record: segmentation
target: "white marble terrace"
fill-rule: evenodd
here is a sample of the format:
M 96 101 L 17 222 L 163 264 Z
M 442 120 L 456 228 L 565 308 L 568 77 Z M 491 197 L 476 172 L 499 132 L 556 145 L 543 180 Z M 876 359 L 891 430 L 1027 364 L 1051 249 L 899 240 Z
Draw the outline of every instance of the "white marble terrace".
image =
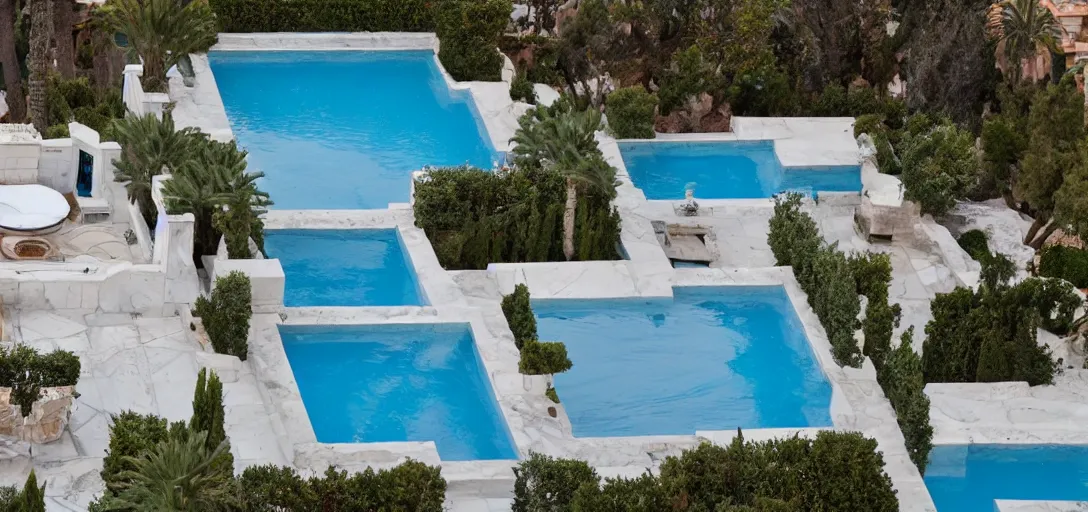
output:
M 391 204 L 384 210 L 273 210 L 265 220 L 267 229 L 398 229 L 429 306 L 288 308 L 282 306 L 283 273 L 266 270 L 278 260 L 247 260 L 262 266 L 248 362 L 206 351 L 182 317 L 105 312 L 73 303 L 64 308 L 21 308 L 8 315 L 13 341 L 76 351 L 84 365 L 69 431 L 57 442 L 33 447 L 31 459 L 24 444 L 4 448 L 13 454 L 0 467 L 0 484 L 21 483 L 31 464 L 48 483 L 49 510 L 82 510 L 102 486 L 98 473 L 108 440 L 109 414 L 128 409 L 179 420 L 191 415 L 191 394 L 199 367 L 212 367 L 224 378 L 227 426 L 238 471 L 251 464 L 290 464 L 307 473 L 333 465 L 349 469 L 392 466 L 409 457 L 440 465 L 449 484 L 448 505 L 458 511 L 508 511 L 514 477 L 509 461 L 442 462 L 433 442 L 318 444 L 280 340 L 277 324 L 357 324 L 468 323 L 502 414 L 521 457 L 532 451 L 587 460 L 605 476 L 634 476 L 657 468 L 664 457 L 704 442 L 729 443 L 735 431 L 697 431 L 693 435 L 614 438 L 575 438 L 561 403 L 554 419 L 546 410 L 554 404 L 544 396 L 545 379 L 518 374 L 518 353 L 498 303 L 517 283 L 528 283 L 534 298 L 670 297 L 674 286 L 782 285 L 796 309 L 815 355 L 832 386 L 831 415 L 835 429 L 859 431 L 877 440 L 904 511 L 936 511 L 919 473 L 909 459 L 891 407 L 877 383 L 871 362 L 859 370 L 835 365 L 826 335 L 789 268 L 776 268 L 766 241 L 771 200 L 706 201 L 698 217 L 677 216 L 672 201 L 647 201 L 628 176 L 614 138 L 602 132 L 597 138 L 608 161 L 620 171 L 617 203 L 622 219 L 622 242 L 629 260 L 596 262 L 493 264 L 485 271 L 445 272 L 407 204 Z M 870 244 L 854 228 L 854 213 L 864 202 L 902 209 L 894 184 L 878 177 L 872 159 L 865 159 L 852 135 L 853 119 L 734 118 L 735 133 L 660 137 L 664 140 L 772 139 L 783 165 L 862 165 L 866 193 L 829 195 L 806 205 L 827 239 L 848 250 L 890 253 L 894 268 L 891 299 L 904 308 L 901 330 L 915 324 L 918 351 L 934 294 L 977 282 L 978 266 L 958 246 L 947 228 L 919 217 L 897 231 L 894 243 Z M 1068 370 L 1054 387 L 1030 388 L 1016 384 L 929 386 L 937 444 L 984 442 L 1087 443 L 1088 389 L 1083 370 Z M 379 50 L 434 49 L 439 41 L 431 34 L 221 34 L 216 50 Z M 194 56 L 195 85 L 186 88 L 179 75 L 171 77 L 170 94 L 178 126 L 195 126 L 223 141 L 234 137 L 206 56 Z M 513 103 L 508 95 L 512 66 L 508 63 L 501 83 L 447 81 L 450 87 L 469 90 L 495 149 L 505 151 L 525 105 Z M 650 226 L 652 220 L 708 229 L 707 243 L 715 259 L 709 269 L 673 269 Z M 994 205 L 966 205 L 963 224 L 1008 229 L 1008 212 Z M 753 429 L 743 432 L 747 440 L 813 434 L 817 429 Z M 1002 502 L 997 510 L 1083 510 L 1056 504 Z M 1073 361 L 1074 351 L 1052 337 L 1047 341 Z M 544 102 L 558 96 L 546 86 L 536 86 Z M 233 268 L 256 272 L 244 262 L 232 261 Z M 1019 233 L 995 240 L 1018 241 Z M 196 279 L 187 273 L 170 279 Z

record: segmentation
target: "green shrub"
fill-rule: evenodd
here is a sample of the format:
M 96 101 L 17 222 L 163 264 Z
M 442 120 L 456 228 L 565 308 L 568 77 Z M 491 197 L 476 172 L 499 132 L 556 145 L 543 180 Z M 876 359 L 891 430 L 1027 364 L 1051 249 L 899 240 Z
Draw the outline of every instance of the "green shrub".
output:
M 497 49 L 500 37 L 509 22 L 513 7 L 510 0 L 435 0 L 436 32 L 440 42 L 439 59 L 446 70 L 456 81 L 500 81 L 504 59 Z
M 525 341 L 521 348 L 520 353 L 519 369 L 521 373 L 528 375 L 550 375 L 564 372 L 572 368 L 572 363 L 568 357 L 565 344 L 561 342 L 542 342 L 534 339 Z
M 878 373 L 878 380 L 896 413 L 898 424 L 904 436 L 908 455 L 923 475 L 928 463 L 928 456 L 932 446 L 933 429 L 929 422 L 930 401 L 924 392 L 925 383 L 922 360 L 913 349 L 913 326 L 903 333 L 899 347 L 892 351 L 883 367 Z
M 25 417 L 32 413 L 32 404 L 40 398 L 41 388 L 46 387 L 73 386 L 77 383 L 81 369 L 80 359 L 69 351 L 57 351 L 43 355 L 25 345 L 16 345 L 9 349 L 0 348 L 0 386 L 12 388 L 12 402 L 20 406 L 20 412 Z
M 607 104 L 608 125 L 616 138 L 627 139 L 631 138 L 648 139 L 655 137 L 654 126 L 655 110 L 658 102 L 657 96 L 647 91 L 640 85 L 615 90 L 607 96 Z
M 689 100 L 711 90 L 716 85 L 714 67 L 706 61 L 698 45 L 693 45 L 685 50 L 678 51 L 673 54 L 669 68 L 663 72 L 658 93 L 660 100 L 660 111 L 662 115 L 667 115 L 679 108 L 684 107 Z
M 38 356 L 29 370 L 37 372 L 42 386 L 46 387 L 65 386 L 76 386 L 81 370 L 81 363 L 79 357 L 68 351 L 59 350 Z
M 515 479 L 512 512 L 540 512 L 568 510 L 576 492 L 584 485 L 598 486 L 600 479 L 595 470 L 583 461 L 564 459 L 557 459 L 538 453 L 531 453 L 529 458 L 521 462 L 514 468 Z
M 356 32 L 360 31 L 377 32 L 387 31 L 398 32 L 432 32 L 435 26 L 433 0 L 210 0 L 210 4 L 215 13 L 221 32 Z
M 110 438 L 100 475 L 106 487 L 107 494 L 119 495 L 128 480 L 124 472 L 133 471 L 132 459 L 148 451 L 156 444 L 166 439 L 170 430 L 184 428 L 184 423 L 180 422 L 170 425 L 166 419 L 151 414 L 141 415 L 131 411 L 126 411 L 118 415 L 112 415 L 112 424 L 110 428 Z
M 513 334 L 517 348 L 521 350 L 526 341 L 537 340 L 536 320 L 531 308 L 529 289 L 525 284 L 517 284 L 512 294 L 504 296 L 501 304 L 504 315 Z
M 103 116 L 97 109 L 90 107 L 79 107 L 73 110 L 72 114 L 75 121 L 88 127 L 100 133 L 106 130 L 113 119 Z
M 1068 281 L 1057 279 L 1046 279 L 1030 278 L 1022 285 L 1034 291 L 1034 303 L 1040 317 L 1041 326 L 1045 329 L 1056 334 L 1063 335 L 1069 332 L 1073 324 L 1077 310 L 1081 305 L 1082 301 L 1072 285 Z
M 45 482 L 39 487 L 34 469 L 32 469 L 26 481 L 21 495 L 19 512 L 45 512 L 46 509 L 44 493 L 45 489 Z
M 607 478 L 602 487 L 594 482 L 585 482 L 574 494 L 570 508 L 571 512 L 656 512 L 673 509 L 671 501 L 666 495 L 660 481 L 651 474 L 645 474 L 635 479 L 617 478 Z
M 442 266 L 447 269 L 486 269 L 489 263 L 565 261 L 562 246 L 562 216 L 566 197 L 565 180 L 557 173 L 527 166 L 504 172 L 492 172 L 466 167 L 432 169 L 425 178 L 416 181 L 413 207 L 417 226 L 424 230 Z M 610 204 L 610 197 L 587 191 L 578 195 L 575 237 L 575 257 L 581 260 L 618 260 L 620 221 L 618 213 Z
M 511 99 L 515 101 L 523 101 L 529 104 L 536 104 L 537 100 L 533 84 L 526 76 L 523 70 L 519 70 L 511 83 L 510 94 Z
M 975 229 L 963 233 L 956 242 L 975 260 L 981 261 L 991 255 L 988 245 L 988 235 L 982 230 Z
M 548 386 L 544 395 L 548 398 L 554 403 L 558 404 L 560 401 L 556 390 L 553 386 Z
M 196 300 L 196 315 L 201 318 L 214 349 L 217 353 L 233 355 L 244 361 L 248 354 L 248 333 L 251 314 L 252 292 L 249 277 L 238 271 L 233 271 L 226 276 L 217 278 L 210 300 L 202 296 Z
M 950 124 L 937 126 L 924 135 L 911 136 L 905 144 L 902 159 L 902 181 L 906 190 L 905 198 L 919 204 L 923 213 L 941 216 L 955 205 L 956 200 L 962 199 L 974 184 L 979 174 L 979 163 L 975 149 L 975 138 L 973 134 Z
M 871 359 L 879 374 L 887 356 L 891 349 L 890 344 L 894 329 L 899 326 L 901 315 L 901 307 L 897 304 L 889 306 L 886 290 L 884 295 L 869 299 L 866 309 L 866 317 L 862 324 L 865 342 L 863 348 L 863 354 Z
M 1078 288 L 1088 288 L 1088 250 L 1056 245 L 1051 245 L 1042 250 L 1038 272 L 1040 276 L 1063 279 L 1071 283 Z
M 304 481 L 291 467 L 249 466 L 238 479 L 244 511 L 284 510 L 344 512 L 363 510 L 397 510 L 423 512 L 442 512 L 445 496 L 446 484 L 439 467 L 433 467 L 410 459 L 395 467 L 376 471 L 371 468 L 350 475 L 345 471 L 339 471 L 332 467 L 328 468 L 323 477 L 317 475 Z
M 879 133 L 883 133 L 885 129 L 884 122 L 884 116 L 881 114 L 867 114 L 857 117 L 854 126 L 854 137 L 856 138 L 864 133 L 874 137 Z
M 70 136 L 69 129 L 67 124 L 56 124 L 48 127 L 43 135 L 43 139 L 48 139 L 69 138 Z
M 209 451 L 213 451 L 223 442 L 227 440 L 225 429 L 225 412 L 223 404 L 223 389 L 221 381 L 214 371 L 208 372 L 207 368 L 202 368 L 199 372 L 192 405 L 193 413 L 189 425 L 190 430 L 194 432 L 206 432 L 205 446 Z M 218 463 L 229 467 L 233 474 L 233 457 L 228 448 L 223 452 Z
M 851 255 L 848 261 L 851 273 L 855 280 L 857 294 L 872 297 L 882 295 L 887 295 L 887 291 L 892 279 L 892 266 L 889 254 L 867 252 Z

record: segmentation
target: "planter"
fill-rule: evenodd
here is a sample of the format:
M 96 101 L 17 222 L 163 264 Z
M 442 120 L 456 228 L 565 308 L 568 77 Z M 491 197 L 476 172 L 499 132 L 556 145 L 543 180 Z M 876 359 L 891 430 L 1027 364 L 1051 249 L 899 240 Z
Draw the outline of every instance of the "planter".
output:
M 31 413 L 25 417 L 21 414 L 21 406 L 11 403 L 11 388 L 0 386 L 0 436 L 15 438 L 27 442 L 39 444 L 52 442 L 60 438 L 69 422 L 75 394 L 75 386 L 41 388 L 41 396 L 32 406 Z

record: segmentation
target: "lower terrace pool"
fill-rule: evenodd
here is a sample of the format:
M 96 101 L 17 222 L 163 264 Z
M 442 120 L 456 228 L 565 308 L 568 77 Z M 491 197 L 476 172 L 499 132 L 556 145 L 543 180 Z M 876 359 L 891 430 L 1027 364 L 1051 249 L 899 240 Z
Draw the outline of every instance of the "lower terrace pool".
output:
M 994 499 L 1060 501 L 1088 501 L 1088 446 L 1070 445 L 979 445 L 942 445 L 933 447 L 924 480 L 939 512 L 991 512 L 995 510 Z
M 694 184 L 695 197 L 699 199 L 740 199 L 767 198 L 786 190 L 801 190 L 819 192 L 860 192 L 862 188 L 859 165 L 819 167 L 783 167 L 775 154 L 773 141 L 722 141 L 718 142 L 623 142 L 619 144 L 624 163 L 634 185 L 642 190 L 648 200 L 669 200 L 684 199 L 687 185 Z
M 265 248 L 269 257 L 279 259 L 286 277 L 284 305 L 290 307 L 337 306 L 417 306 L 426 304 L 412 265 L 396 229 L 322 230 L 299 229 L 295 230 L 266 230 L 265 235 Z
M 675 287 L 673 300 L 627 299 L 589 300 L 554 299 L 533 301 L 540 339 L 564 341 L 574 368 L 555 377 L 555 387 L 571 421 L 575 437 L 662 435 L 692 435 L 697 430 L 830 426 L 831 387 L 814 356 L 802 326 L 782 286 L 749 287 Z
M 331 443 L 434 441 L 440 457 L 445 461 L 515 459 L 517 455 L 478 356 L 470 328 L 465 324 L 396 325 L 383 324 L 360 326 L 279 326 L 283 345 L 318 442 Z
M 249 167 L 267 174 L 260 186 L 272 196 L 276 209 L 363 209 L 386 208 L 390 202 L 408 202 L 410 173 L 427 165 L 472 165 L 490 169 L 497 156 L 468 91 L 450 91 L 431 51 L 223 51 L 210 53 L 209 59 L 233 132 L 240 145 L 249 152 Z

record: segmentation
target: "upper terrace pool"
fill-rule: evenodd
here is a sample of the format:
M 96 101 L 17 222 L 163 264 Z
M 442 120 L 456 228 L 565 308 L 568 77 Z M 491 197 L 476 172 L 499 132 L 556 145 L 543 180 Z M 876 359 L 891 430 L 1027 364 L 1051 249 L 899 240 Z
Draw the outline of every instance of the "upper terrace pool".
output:
M 730 430 L 739 428 L 815 427 L 832 425 L 829 414 L 831 387 L 814 356 L 802 326 L 782 286 L 674 288 L 674 299 L 655 300 L 633 299 L 587 300 L 553 299 L 532 301 L 540 339 L 564 341 L 574 368 L 555 377 L 555 386 L 577 437 L 660 435 L 692 435 L 698 430 Z
M 991 512 L 995 510 L 994 499 L 1044 501 L 1088 501 L 1088 446 L 1074 445 L 945 445 L 933 447 L 924 480 L 939 512 Z
M 274 199 L 276 209 L 363 209 L 386 208 L 390 202 L 408 202 L 410 173 L 427 165 L 472 165 L 488 169 L 497 158 L 468 91 L 450 91 L 431 51 L 346 51 L 324 52 L 296 51 L 231 51 L 210 53 L 210 62 L 235 138 L 249 153 L 250 167 L 266 173 L 261 185 Z
M 831 166 L 783 167 L 775 153 L 773 141 L 665 142 L 628 142 L 618 144 L 631 181 L 651 200 L 684 199 L 686 187 L 694 182 L 695 197 L 699 199 L 738 199 L 767 198 L 786 190 L 801 190 L 813 192 L 860 192 L 862 188 L 859 165 Z

